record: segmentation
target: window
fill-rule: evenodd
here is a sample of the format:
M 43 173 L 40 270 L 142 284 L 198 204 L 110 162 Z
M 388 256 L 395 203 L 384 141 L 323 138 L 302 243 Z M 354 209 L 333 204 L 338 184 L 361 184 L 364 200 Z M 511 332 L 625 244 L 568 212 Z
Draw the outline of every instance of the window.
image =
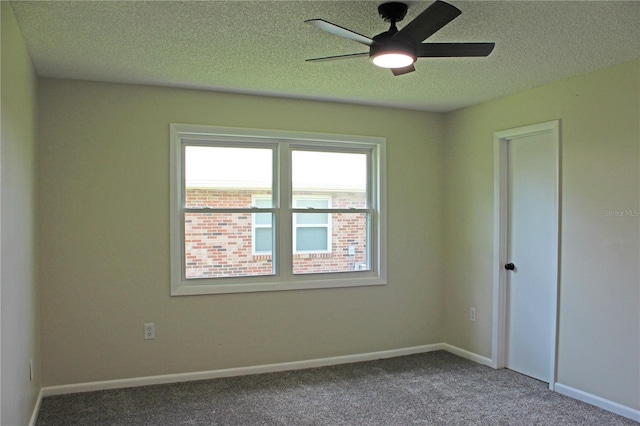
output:
M 172 295 L 204 294 L 386 284 L 384 194 L 384 139 L 380 138 L 269 131 L 171 124 L 171 229 L 171 271 Z

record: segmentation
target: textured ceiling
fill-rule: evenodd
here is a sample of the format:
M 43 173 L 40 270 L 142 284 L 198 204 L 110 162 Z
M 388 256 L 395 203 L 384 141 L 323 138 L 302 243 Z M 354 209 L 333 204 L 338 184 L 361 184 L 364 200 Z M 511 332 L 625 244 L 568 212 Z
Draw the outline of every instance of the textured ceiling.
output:
M 451 1 L 463 14 L 426 41 L 446 42 L 496 42 L 496 48 L 488 58 L 445 58 L 419 59 L 416 72 L 398 77 L 371 64 L 367 58 L 315 63 L 304 62 L 308 58 L 368 51 L 366 46 L 323 32 L 303 22 L 307 19 L 321 18 L 371 37 L 389 28 L 377 14 L 378 1 L 262 1 L 76 1 L 12 1 L 12 6 L 38 74 L 47 77 L 161 85 L 390 106 L 431 111 L 448 111 L 640 57 L 640 1 Z M 432 2 L 409 2 L 409 11 L 400 28 Z

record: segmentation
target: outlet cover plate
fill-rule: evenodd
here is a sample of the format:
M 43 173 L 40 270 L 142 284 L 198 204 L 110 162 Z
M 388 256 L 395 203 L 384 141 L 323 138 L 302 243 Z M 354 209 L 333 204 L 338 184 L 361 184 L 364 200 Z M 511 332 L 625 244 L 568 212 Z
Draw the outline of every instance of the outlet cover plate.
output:
M 144 339 L 146 340 L 150 340 L 155 339 L 155 327 L 154 323 L 145 323 L 144 326 Z

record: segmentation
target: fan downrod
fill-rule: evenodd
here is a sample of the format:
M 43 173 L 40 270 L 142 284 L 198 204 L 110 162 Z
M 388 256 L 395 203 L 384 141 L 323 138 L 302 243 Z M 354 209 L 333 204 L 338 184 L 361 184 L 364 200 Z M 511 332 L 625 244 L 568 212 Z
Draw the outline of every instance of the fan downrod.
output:
M 394 23 L 402 21 L 407 13 L 408 7 L 405 3 L 397 2 L 388 2 L 378 6 L 378 12 L 385 22 L 389 22 Z

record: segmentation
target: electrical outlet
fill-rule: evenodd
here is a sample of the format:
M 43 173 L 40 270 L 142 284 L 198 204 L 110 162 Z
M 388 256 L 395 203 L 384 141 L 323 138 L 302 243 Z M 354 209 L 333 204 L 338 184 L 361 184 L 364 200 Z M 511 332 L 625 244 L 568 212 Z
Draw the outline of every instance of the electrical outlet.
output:
M 155 327 L 154 323 L 145 323 L 144 326 L 144 339 L 147 340 L 155 339 Z
M 471 307 L 470 310 L 470 321 L 475 322 L 476 320 L 476 309 L 475 307 Z

